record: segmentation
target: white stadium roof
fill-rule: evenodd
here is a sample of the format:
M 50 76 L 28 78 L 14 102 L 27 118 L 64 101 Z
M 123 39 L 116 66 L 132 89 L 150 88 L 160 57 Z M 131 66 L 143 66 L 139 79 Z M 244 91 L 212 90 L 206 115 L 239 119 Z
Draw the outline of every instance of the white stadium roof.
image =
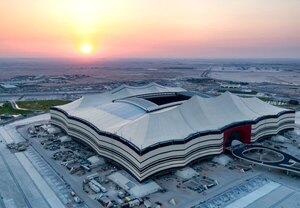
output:
M 268 104 L 257 98 L 242 98 L 227 92 L 219 96 L 211 98 L 205 98 L 195 95 L 189 99 L 177 105 L 169 106 L 162 108 L 158 108 L 158 105 L 142 98 L 137 98 L 123 99 L 134 96 L 146 94 L 169 93 L 181 92 L 186 90 L 180 88 L 166 87 L 153 83 L 140 87 L 131 87 L 123 85 L 112 91 L 105 93 L 85 96 L 69 104 L 57 107 L 67 113 L 68 115 L 83 119 L 91 123 L 101 131 L 112 133 L 128 140 L 139 148 L 142 149 L 157 143 L 172 140 L 181 140 L 195 133 L 200 132 L 214 130 L 218 130 L 232 123 L 246 121 L 252 121 L 264 116 L 277 114 L 286 110 Z
M 135 87 L 126 85 L 122 85 L 115 89 L 111 91 L 99 94 L 94 94 L 85 96 L 73 102 L 59 107 L 60 108 L 64 110 L 69 110 L 88 107 L 97 107 L 100 105 L 110 103 L 115 100 L 125 98 L 132 97 L 138 95 L 150 94 L 157 93 L 170 93 L 181 92 L 186 91 L 182 88 L 178 87 L 168 87 L 159 85 L 155 83 L 151 83 L 140 87 Z

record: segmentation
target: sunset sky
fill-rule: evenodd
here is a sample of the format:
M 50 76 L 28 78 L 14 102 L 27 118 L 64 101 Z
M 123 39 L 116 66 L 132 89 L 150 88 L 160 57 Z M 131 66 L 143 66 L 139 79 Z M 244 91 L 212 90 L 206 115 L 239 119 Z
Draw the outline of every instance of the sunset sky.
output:
M 81 57 L 85 56 L 111 58 L 202 58 L 300 58 L 300 0 L 294 0 L 6 0 L 0 0 L 0 57 Z

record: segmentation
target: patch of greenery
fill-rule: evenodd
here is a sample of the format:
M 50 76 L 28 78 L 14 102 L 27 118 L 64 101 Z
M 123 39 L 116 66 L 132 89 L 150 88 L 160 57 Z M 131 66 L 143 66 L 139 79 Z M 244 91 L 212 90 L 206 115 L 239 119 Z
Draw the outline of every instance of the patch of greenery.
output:
M 50 109 L 50 107 L 54 106 L 63 105 L 68 103 L 71 101 L 61 100 L 37 100 L 33 101 L 18 101 L 17 104 L 20 107 L 18 108 L 22 108 L 32 110 L 39 110 L 46 111 Z
M 27 110 L 23 110 L 15 109 L 13 108 L 10 102 L 4 102 L 3 106 L 0 106 L 0 115 L 3 114 L 15 115 L 17 114 L 26 115 L 31 113 L 31 111 Z

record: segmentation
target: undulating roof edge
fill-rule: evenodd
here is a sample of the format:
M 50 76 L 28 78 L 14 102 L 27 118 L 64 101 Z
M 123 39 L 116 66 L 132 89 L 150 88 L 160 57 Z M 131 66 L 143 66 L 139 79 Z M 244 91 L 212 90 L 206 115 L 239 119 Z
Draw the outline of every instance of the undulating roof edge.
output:
M 251 124 L 255 124 L 264 119 L 271 118 L 277 118 L 282 115 L 291 113 L 295 113 L 295 111 L 293 110 L 289 110 L 283 111 L 277 114 L 278 115 L 267 116 L 263 116 L 253 121 L 249 121 L 237 122 L 229 124 L 225 126 L 221 129 L 215 130 L 211 130 L 199 132 L 196 132 L 189 135 L 183 139 L 177 140 L 179 139 L 173 140 L 175 139 L 166 140 L 168 141 L 157 142 L 151 145 L 144 147 L 139 147 L 130 140 L 127 139 L 121 136 L 113 134 L 114 133 L 106 132 L 101 130 L 91 123 L 89 121 L 69 115 L 68 113 L 59 108 L 55 107 L 51 107 L 51 110 L 56 110 L 62 113 L 67 117 L 70 119 L 82 122 L 83 123 L 95 130 L 99 135 L 102 135 L 108 137 L 112 139 L 115 139 L 122 143 L 127 145 L 128 146 L 137 153 L 141 155 L 145 154 L 151 150 L 159 147 L 174 144 L 181 144 L 189 142 L 191 140 L 200 136 L 203 136 L 211 134 L 218 134 L 222 133 L 226 130 L 236 126 L 243 125 Z
M 52 109 L 62 112 L 69 118 L 82 122 L 96 130 L 100 134 L 104 134 L 112 138 L 117 138 L 127 143 L 139 152 L 143 151 L 149 147 L 174 141 L 177 142 L 185 142 L 194 136 L 208 133 L 220 132 L 235 125 L 239 125 L 245 123 L 255 124 L 262 119 L 270 117 L 275 118 L 286 113 L 293 113 L 293 110 L 279 108 L 266 103 L 256 98 L 242 98 L 228 92 L 219 96 L 210 98 L 206 98 L 195 96 L 185 102 L 181 105 L 166 111 L 150 113 L 131 121 L 126 122 L 117 128 L 116 129 L 108 128 L 96 122 L 101 120 L 101 123 L 108 123 L 95 116 L 98 120 L 92 119 L 88 116 L 81 115 L 79 118 L 75 113 L 77 108 L 86 108 L 79 105 L 84 99 L 82 98 L 72 102 L 74 108 L 65 108 L 62 106 L 53 107 Z M 97 115 L 97 108 L 93 108 L 92 114 Z M 111 122 L 115 122 L 109 116 L 105 118 Z M 223 110 L 227 108 L 230 109 L 222 115 Z M 232 119 L 228 119 L 232 112 Z M 96 101 L 93 105 L 99 105 Z M 268 113 L 262 113 L 266 111 Z

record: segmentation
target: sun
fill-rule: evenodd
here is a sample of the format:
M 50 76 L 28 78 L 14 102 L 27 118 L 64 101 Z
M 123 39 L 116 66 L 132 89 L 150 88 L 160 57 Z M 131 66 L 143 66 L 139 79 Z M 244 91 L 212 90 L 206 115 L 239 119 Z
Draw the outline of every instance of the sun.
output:
M 93 50 L 93 46 L 91 44 L 85 43 L 83 44 L 81 44 L 80 47 L 80 51 L 84 54 L 90 54 Z

